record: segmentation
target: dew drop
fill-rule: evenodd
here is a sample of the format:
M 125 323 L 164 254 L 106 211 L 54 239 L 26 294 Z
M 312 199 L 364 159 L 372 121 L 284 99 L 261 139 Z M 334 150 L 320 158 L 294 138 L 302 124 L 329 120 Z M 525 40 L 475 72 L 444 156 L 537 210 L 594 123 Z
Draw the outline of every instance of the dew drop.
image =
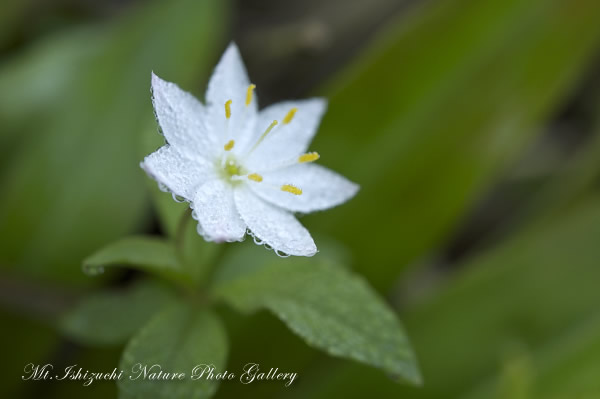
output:
M 179 203 L 182 203 L 186 201 L 185 198 L 182 197 L 173 193 L 172 192 L 172 196 L 173 200 Z
M 102 266 L 88 265 L 84 264 L 82 268 L 82 269 L 84 273 L 85 274 L 89 276 L 96 276 L 104 273 L 104 267 Z
M 278 250 L 274 250 L 274 251 L 276 254 L 278 256 L 282 258 L 286 258 L 290 257 L 290 255 L 286 253 L 282 252 Z

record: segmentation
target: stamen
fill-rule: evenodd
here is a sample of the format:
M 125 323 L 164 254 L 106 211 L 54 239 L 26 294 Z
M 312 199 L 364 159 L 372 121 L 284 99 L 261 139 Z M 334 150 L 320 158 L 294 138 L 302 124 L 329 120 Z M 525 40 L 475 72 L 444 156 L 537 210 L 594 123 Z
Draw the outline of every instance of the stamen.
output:
M 285 184 L 287 185 L 281 185 L 281 191 L 289 192 L 290 193 L 296 195 L 300 195 L 302 194 L 302 190 L 299 188 L 292 185 Z
M 260 168 L 256 171 L 260 173 L 265 173 L 285 168 L 302 163 L 306 163 L 313 162 L 320 159 L 320 155 L 316 152 L 312 152 L 310 153 L 302 154 L 298 156 L 284 160 L 280 162 L 270 164 L 270 166 L 266 168 Z
M 291 122 L 295 115 L 298 109 L 296 107 L 292 107 L 286 115 L 283 120 L 283 124 L 288 124 Z
M 251 104 L 253 96 L 253 90 L 255 89 L 256 85 L 252 84 L 250 84 L 247 89 L 245 105 L 248 106 Z
M 257 182 L 261 182 L 263 181 L 263 177 L 259 174 L 255 173 L 252 173 L 247 176 L 248 179 Z
M 299 156 L 298 159 L 298 163 L 302 163 L 313 162 L 319 159 L 320 157 L 320 155 L 316 152 L 310 152 L 312 153 L 307 153 Z
M 225 113 L 226 119 L 229 119 L 231 116 L 231 108 L 232 100 L 230 99 L 225 102 Z
M 229 140 L 224 146 L 224 150 L 226 151 L 230 151 L 234 146 L 235 144 L 234 140 Z
M 276 120 L 274 120 L 265 131 L 253 146 L 248 152 L 247 154 L 249 154 L 253 152 L 264 139 L 278 123 L 278 121 Z
M 275 119 L 269 126 L 259 139 L 258 143 L 260 143 L 271 131 L 278 123 L 277 119 L 276 121 Z

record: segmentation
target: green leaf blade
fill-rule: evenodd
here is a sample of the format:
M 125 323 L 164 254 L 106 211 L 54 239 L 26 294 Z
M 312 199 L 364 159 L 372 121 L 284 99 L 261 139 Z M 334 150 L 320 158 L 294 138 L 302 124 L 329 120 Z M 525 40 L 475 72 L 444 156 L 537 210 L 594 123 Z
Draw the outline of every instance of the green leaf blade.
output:
M 225 330 L 220 321 L 215 315 L 207 310 L 193 309 L 181 303 L 177 303 L 157 315 L 131 339 L 122 356 L 120 368 L 130 374 L 117 382 L 121 398 L 151 398 L 160 399 L 183 398 L 198 399 L 209 398 L 217 391 L 218 381 L 204 379 L 192 380 L 189 375 L 197 364 L 213 364 L 216 370 L 222 370 L 227 356 L 228 346 Z M 164 372 L 186 373 L 186 377 L 182 380 L 166 381 L 145 379 L 141 377 L 137 379 L 129 378 L 136 375 L 130 372 L 138 362 L 146 366 L 159 365 Z
M 290 329 L 304 339 L 309 345 L 325 351 L 331 355 L 351 359 L 379 368 L 392 375 L 415 384 L 421 384 L 421 379 L 416 360 L 403 328 L 396 316 L 367 284 L 364 280 L 332 262 L 325 259 L 276 259 L 271 253 L 252 264 L 244 260 L 251 257 L 241 255 L 248 252 L 242 250 L 219 270 L 215 283 L 214 294 L 241 312 L 253 312 L 262 308 L 268 309 L 284 322 Z
M 126 291 L 119 291 L 103 292 L 87 297 L 73 309 L 63 316 L 59 322 L 59 328 L 69 337 L 85 345 L 103 346 L 108 345 L 116 345 L 124 343 L 158 311 L 167 303 L 171 297 L 168 291 L 156 283 L 146 281 L 138 283 Z
M 85 272 L 92 275 L 103 272 L 105 267 L 121 266 L 126 265 L 176 281 L 185 281 L 186 277 L 184 270 L 180 263 L 174 246 L 170 243 L 162 239 L 153 237 L 129 237 L 115 242 L 99 250 L 84 260 L 83 267 Z

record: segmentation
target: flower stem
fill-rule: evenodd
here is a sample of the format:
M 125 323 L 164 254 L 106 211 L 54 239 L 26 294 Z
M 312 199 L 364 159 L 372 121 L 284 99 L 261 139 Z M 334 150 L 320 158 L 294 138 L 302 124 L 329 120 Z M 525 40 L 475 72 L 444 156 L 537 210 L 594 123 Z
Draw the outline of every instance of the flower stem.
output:
M 220 255 L 222 252 L 222 246 L 204 241 L 195 231 L 191 233 L 189 224 L 191 218 L 191 209 L 188 209 L 182 216 L 177 227 L 174 240 L 176 249 L 183 267 L 192 280 L 192 284 L 196 290 L 200 287 L 203 289 L 208 286 L 210 279 L 219 263 Z
M 185 232 L 187 225 L 188 221 L 191 217 L 191 212 L 192 212 L 191 208 L 187 208 L 182 214 L 178 223 L 177 228 L 175 234 L 175 245 L 179 253 L 183 253 L 183 248 L 185 237 Z

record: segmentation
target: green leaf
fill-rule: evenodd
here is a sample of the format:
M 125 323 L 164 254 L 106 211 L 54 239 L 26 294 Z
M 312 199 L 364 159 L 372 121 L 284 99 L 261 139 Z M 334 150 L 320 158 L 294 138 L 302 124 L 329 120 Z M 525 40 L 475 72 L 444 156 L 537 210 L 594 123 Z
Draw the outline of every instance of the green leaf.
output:
M 208 398 L 217 391 L 218 381 L 204 379 L 192 380 L 190 376 L 194 367 L 200 364 L 213 364 L 217 372 L 223 371 L 228 351 L 226 332 L 220 320 L 208 310 L 195 309 L 181 303 L 176 303 L 157 315 L 132 338 L 122 355 L 120 369 L 127 370 L 128 375 L 118 382 L 121 397 L 144 399 L 148 398 L 159 399 L 185 398 L 194 399 Z M 135 374 L 131 373 L 137 363 L 150 367 L 156 364 L 160 366 L 164 372 L 181 372 L 186 374 L 185 379 L 172 381 L 155 380 L 139 378 L 134 380 Z
M 125 342 L 171 299 L 170 293 L 161 285 L 147 281 L 143 281 L 125 289 L 101 292 L 84 298 L 77 306 L 66 314 L 59 322 L 60 329 L 68 336 L 85 345 L 112 345 L 121 344 Z
M 173 244 L 161 238 L 146 236 L 124 238 L 105 247 L 96 252 L 84 260 L 83 265 L 84 271 L 90 274 L 97 274 L 103 272 L 105 267 L 120 266 L 129 266 L 179 282 L 186 281 L 187 276 L 179 260 Z
M 396 316 L 363 279 L 332 262 L 318 257 L 311 259 L 299 258 L 279 259 L 273 254 L 252 246 L 246 246 L 236 252 L 220 266 L 214 284 L 214 295 L 242 312 L 253 312 L 262 308 L 268 309 L 286 323 L 289 328 L 304 339 L 307 343 L 332 355 L 352 359 L 384 370 L 394 376 L 416 384 L 420 384 L 420 376 L 414 355 L 404 331 Z M 264 255 L 256 255 L 256 251 L 263 251 Z
M 597 195 L 556 217 L 548 219 L 514 236 L 494 249 L 469 260 L 468 264 L 432 298 L 405 312 L 405 322 L 413 338 L 414 347 L 420 358 L 426 383 L 418 392 L 406 387 L 388 383 L 373 375 L 368 375 L 360 368 L 346 365 L 330 370 L 326 380 L 302 380 L 305 396 L 317 399 L 342 396 L 356 398 L 372 395 L 376 397 L 413 397 L 421 399 L 461 397 L 478 383 L 496 371 L 504 348 L 517 342 L 535 353 L 563 334 L 566 328 L 597 316 L 600 299 L 598 260 L 600 256 L 600 197 Z M 349 390 L 346 381 L 360 381 Z M 565 346 L 559 342 L 557 349 Z

